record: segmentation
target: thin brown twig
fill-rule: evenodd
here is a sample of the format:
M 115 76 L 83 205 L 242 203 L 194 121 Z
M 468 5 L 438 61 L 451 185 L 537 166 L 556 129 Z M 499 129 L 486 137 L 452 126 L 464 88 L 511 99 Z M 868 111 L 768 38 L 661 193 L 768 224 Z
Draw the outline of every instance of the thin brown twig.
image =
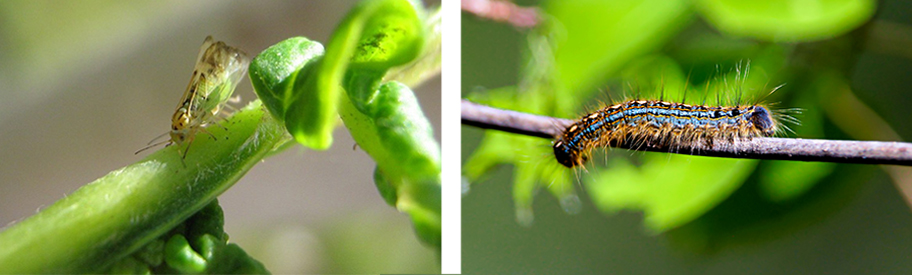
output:
M 697 144 L 690 148 L 673 148 L 636 144 L 618 144 L 616 147 L 646 151 L 665 152 L 705 156 L 737 158 L 850 163 L 867 164 L 887 164 L 912 166 L 912 143 L 900 142 L 825 140 L 817 139 L 784 138 L 755 138 L 733 142 L 716 142 L 711 145 Z M 568 125 L 572 124 L 572 120 L 536 115 L 494 108 L 463 100 L 461 104 L 462 123 L 480 128 L 497 130 L 538 137 L 551 138 L 560 134 Z
M 529 7 L 520 7 L 513 3 L 505 1 L 477 0 L 462 0 L 461 5 L 462 10 L 469 12 L 479 17 L 488 19 L 499 22 L 504 22 L 519 28 L 530 28 L 539 24 L 541 18 L 537 9 Z

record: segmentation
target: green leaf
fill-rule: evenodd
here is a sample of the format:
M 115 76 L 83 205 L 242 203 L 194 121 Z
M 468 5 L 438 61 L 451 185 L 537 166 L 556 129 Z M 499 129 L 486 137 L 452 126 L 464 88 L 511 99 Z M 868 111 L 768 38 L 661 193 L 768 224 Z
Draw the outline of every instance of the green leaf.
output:
M 683 88 L 688 86 L 686 77 L 676 61 L 664 55 L 658 54 L 640 56 L 637 60 L 632 61 L 626 66 L 619 71 L 620 77 L 631 82 L 637 94 L 633 97 L 648 98 L 655 98 L 664 97 L 665 100 L 674 101 L 679 101 L 682 97 Z
M 217 200 L 213 200 L 212 202 L 184 222 L 187 230 L 186 234 L 189 239 L 193 240 L 207 234 L 219 237 L 219 238 L 227 240 L 227 236 L 224 232 L 224 213 Z
M 368 70 L 385 71 L 395 66 L 405 64 L 415 59 L 421 52 L 424 40 L 424 31 L 416 9 L 410 1 L 400 0 L 377 0 L 365 2 L 364 13 L 353 16 L 364 16 L 364 25 L 359 27 L 363 28 L 357 46 L 351 59 L 350 68 L 354 70 Z
M 341 115 L 354 140 L 376 161 L 378 166 L 375 177 L 382 179 L 376 182 L 381 193 L 387 201 L 394 200 L 398 210 L 410 214 L 422 240 L 439 247 L 440 237 L 440 157 L 439 146 L 434 139 L 430 123 L 425 117 L 413 93 L 405 86 L 397 82 L 389 82 L 381 86 L 376 98 L 368 102 L 361 102 L 361 110 L 346 98 L 342 103 Z
M 342 79 L 351 63 L 353 69 L 380 77 L 370 77 L 378 81 L 367 85 L 377 86 L 380 78 L 391 67 L 407 63 L 419 55 L 423 44 L 423 30 L 415 8 L 410 2 L 403 0 L 374 0 L 361 2 L 349 12 L 334 32 L 327 45 L 325 56 L 321 44 L 299 37 L 286 40 L 269 48 L 254 59 L 250 69 L 250 76 L 258 94 L 272 113 L 284 121 L 289 132 L 301 144 L 317 150 L 326 150 L 332 143 L 332 131 L 336 125 L 337 110 Z
M 327 44 L 327 49 L 323 60 L 317 67 L 316 75 L 309 78 L 303 84 L 303 104 L 292 104 L 286 116 L 286 124 L 289 130 L 298 141 L 319 149 L 328 148 L 332 141 L 331 133 L 335 125 L 341 82 L 351 60 L 358 66 L 375 69 L 399 64 L 417 56 L 418 52 L 409 53 L 406 51 L 415 51 L 413 47 L 397 43 L 412 40 L 415 34 L 420 34 L 420 22 L 411 3 L 404 0 L 370 0 L 361 2 L 348 13 L 334 32 Z M 410 17 L 419 24 L 408 24 L 409 20 L 402 17 Z M 308 139 L 314 134 L 326 138 L 316 139 Z M 359 50 L 371 50 L 371 54 L 363 53 Z M 373 35 L 368 38 L 362 35 Z
M 228 243 L 228 236 L 223 230 L 224 219 L 222 210 L 216 199 L 204 208 L 164 235 L 151 242 L 130 256 L 118 262 L 107 271 L 107 273 L 137 273 L 135 272 L 164 274 L 175 273 L 200 273 L 213 274 L 242 273 L 249 274 L 253 273 L 264 274 L 269 273 L 260 262 L 252 258 L 235 245 Z
M 232 185 L 272 150 L 289 141 L 282 126 L 268 115 L 259 102 L 255 101 L 231 117 L 224 125 L 227 129 L 212 126 L 207 129 L 215 138 L 200 135 L 194 140 L 184 162 L 180 161 L 183 146 L 170 146 L 156 152 L 136 163 L 115 171 L 81 188 L 38 213 L 0 232 L 0 273 L 85 273 L 101 271 L 157 239 L 204 207 Z
M 357 44 L 344 44 L 331 42 L 330 46 L 347 47 L 355 47 L 350 64 L 341 64 L 343 70 L 345 65 L 349 65 L 344 85 L 349 97 L 359 110 L 363 112 L 370 112 L 362 102 L 369 102 L 380 93 L 379 86 L 388 70 L 396 66 L 404 65 L 418 57 L 421 52 L 424 41 L 424 31 L 418 13 L 409 1 L 401 0 L 373 0 L 364 2 L 363 9 L 356 9 L 349 16 L 360 20 L 351 20 L 351 24 L 361 23 L 365 25 L 347 26 L 351 31 L 348 35 L 357 36 Z M 349 37 L 344 41 L 349 42 L 356 40 Z
M 215 250 L 211 259 L 210 267 L 206 272 L 210 274 L 270 274 L 262 264 L 251 257 L 242 249 L 237 244 L 231 243 L 225 244 L 223 243 L 218 246 L 219 249 Z M 207 237 L 214 238 L 214 237 L 207 235 Z
M 354 105 L 344 104 L 343 120 L 360 147 L 369 153 L 382 169 L 385 175 L 395 178 L 405 176 L 416 179 L 436 179 L 439 175 L 439 147 L 433 137 L 433 130 L 430 123 L 424 115 L 413 93 L 409 88 L 397 82 L 390 82 L 381 86 L 377 97 L 369 102 L 361 102 L 363 109 L 353 109 Z
M 876 6 L 876 2 L 872 0 L 823 0 L 801 1 L 779 0 L 763 1 L 715 0 L 702 0 L 694 2 L 697 8 L 707 20 L 720 30 L 731 35 L 752 37 L 765 40 L 781 42 L 803 42 L 824 39 L 837 36 L 853 30 L 867 21 L 873 16 Z
M 613 159 L 609 164 L 609 168 L 592 172 L 592 179 L 586 186 L 595 205 L 602 211 L 609 213 L 617 212 L 621 209 L 637 209 L 645 211 L 645 224 L 657 233 L 680 226 L 699 217 L 727 198 L 750 175 L 757 163 L 757 160 L 743 160 L 650 153 L 642 166 L 636 167 L 622 159 Z
M 323 47 L 320 43 L 309 40 L 303 37 L 292 37 L 267 48 L 253 59 L 249 69 L 250 79 L 256 93 L 273 116 L 284 122 L 289 132 L 293 134 L 298 142 L 314 149 L 327 149 L 331 143 L 332 137 L 323 131 L 309 131 L 301 125 L 303 118 L 299 118 L 301 110 L 307 110 L 312 114 L 316 114 L 312 123 L 321 124 L 315 128 L 331 127 L 335 125 L 335 121 L 324 118 L 335 116 L 335 106 L 329 106 L 320 100 L 332 95 L 326 95 L 306 84 L 312 79 L 324 53 Z M 325 119 L 315 119 L 320 117 Z
M 550 27 L 556 35 L 556 48 L 553 55 L 556 62 L 555 79 L 558 84 L 558 92 L 562 94 L 589 94 L 593 87 L 598 84 L 628 62 L 640 55 L 657 49 L 689 21 L 690 13 L 687 1 L 679 0 L 646 0 L 638 1 L 618 0 L 616 1 L 550 1 L 545 4 L 547 13 L 553 17 L 554 21 Z
M 397 82 L 381 83 L 388 71 L 396 66 L 411 64 L 419 56 L 431 60 L 431 66 L 420 64 L 421 68 L 434 70 L 433 63 L 439 68 L 439 44 L 430 44 L 438 48 L 425 50 L 425 35 L 428 30 L 439 32 L 438 28 L 423 25 L 417 3 L 403 0 L 370 0 L 361 2 L 349 12 L 332 35 L 324 55 L 319 44 L 300 38 L 290 39 L 271 47 L 254 59 L 249 72 L 255 88 L 273 114 L 282 117 L 288 130 L 298 142 L 315 149 L 324 149 L 330 147 L 337 114 L 341 116 L 356 142 L 379 164 L 375 176 L 375 184 L 385 200 L 402 211 L 410 214 L 422 240 L 440 247 L 440 149 L 433 137 L 433 131 L 412 92 L 407 86 Z M 415 72 L 404 70 L 409 76 Z M 343 84 L 347 93 L 341 93 Z M 438 25 L 438 20 L 428 23 Z M 341 104 L 341 113 L 336 111 Z
M 173 268 L 182 273 L 201 273 L 206 270 L 207 263 L 205 259 L 190 247 L 189 243 L 185 237 L 181 235 L 173 235 L 167 242 L 165 246 L 165 261 L 169 267 Z
M 412 61 L 405 65 L 391 68 L 386 74 L 385 79 L 399 81 L 410 87 L 415 87 L 430 78 L 439 75 L 441 70 L 441 45 L 442 41 L 441 22 L 441 11 L 439 5 L 437 8 L 428 12 L 423 21 L 424 44 L 421 48 L 421 54 Z
M 409 87 L 396 81 L 382 83 L 384 76 L 393 67 L 407 64 L 422 55 L 425 30 L 415 4 L 404 0 L 372 0 L 363 2 L 350 13 L 342 23 L 328 45 L 327 54 L 323 64 L 335 63 L 330 71 L 320 71 L 320 78 L 337 84 L 342 70 L 346 70 L 343 84 L 346 92 L 343 96 L 340 115 L 353 138 L 377 163 L 378 167 L 375 173 L 375 183 L 384 199 L 401 211 L 410 215 L 419 238 L 425 242 L 439 248 L 441 239 L 440 234 L 440 148 L 433 136 L 433 130 Z M 352 56 L 351 60 L 332 58 L 331 53 L 345 53 L 344 56 Z M 440 49 L 427 49 L 434 52 Z

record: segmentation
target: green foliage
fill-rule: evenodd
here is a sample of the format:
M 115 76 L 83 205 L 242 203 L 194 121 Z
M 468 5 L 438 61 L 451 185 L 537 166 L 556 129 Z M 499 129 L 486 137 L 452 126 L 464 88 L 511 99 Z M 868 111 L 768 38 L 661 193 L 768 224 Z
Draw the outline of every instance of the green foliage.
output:
M 374 177 L 382 180 L 376 182 L 378 189 L 387 201 L 401 211 L 410 215 L 422 240 L 439 248 L 440 242 L 440 162 L 439 147 L 434 139 L 430 124 L 424 116 L 412 92 L 405 86 L 397 82 L 388 82 L 376 90 L 377 97 L 368 102 L 362 101 L 363 109 L 358 109 L 353 101 L 343 100 L 342 117 L 357 143 L 379 163 Z
M 692 15 L 686 1 L 680 0 L 647 0 L 643 1 L 548 1 L 544 10 L 554 18 L 548 25 L 550 36 L 555 36 L 555 47 L 553 51 L 555 71 L 552 75 L 561 94 L 592 95 L 591 89 L 601 78 L 614 74 L 622 65 L 639 56 L 655 50 L 683 27 Z
M 248 255 L 235 244 L 228 244 L 228 236 L 223 230 L 224 219 L 222 210 L 216 199 L 204 208 L 166 234 L 151 242 L 129 257 L 122 260 L 108 269 L 107 273 L 147 273 L 170 274 L 182 273 L 187 274 L 224 274 L 228 273 L 263 274 L 269 273 L 262 264 Z
M 591 181 L 586 186 L 596 206 L 604 212 L 613 213 L 623 209 L 638 209 L 644 212 L 646 225 L 657 233 L 683 225 L 700 216 L 731 195 L 751 173 L 757 164 L 756 160 L 742 160 L 658 154 L 651 153 L 644 157 L 642 166 L 636 167 L 623 158 L 613 158 L 607 169 L 594 171 Z
M 185 237 L 181 235 L 174 235 L 166 242 L 164 253 L 165 257 L 165 261 L 169 267 L 181 273 L 202 273 L 206 268 L 206 260 L 190 247 L 189 243 Z
M 440 149 L 433 137 L 433 130 L 409 87 L 395 81 L 383 82 L 390 69 L 413 62 L 428 51 L 440 50 L 425 48 L 425 32 L 431 28 L 424 26 L 424 8 L 406 0 L 363 1 L 345 17 L 331 38 L 324 54 L 318 43 L 301 38 L 292 38 L 271 47 L 255 58 L 250 69 L 251 79 L 257 92 L 271 112 L 284 119 L 286 127 L 299 143 L 315 149 L 326 149 L 331 143 L 331 132 L 339 115 L 360 147 L 379 164 L 375 174 L 375 184 L 386 201 L 411 216 L 419 237 L 428 244 L 440 247 Z
M 326 149 L 331 142 L 331 135 L 323 133 L 304 135 L 300 127 L 288 124 L 294 122 L 286 119 L 286 115 L 293 106 L 304 106 L 315 112 L 326 113 L 332 111 L 325 105 L 318 102 L 312 102 L 299 91 L 313 73 L 309 72 L 316 70 L 317 62 L 324 55 L 324 48 L 320 43 L 309 40 L 303 37 L 292 37 L 267 48 L 253 59 L 249 69 L 251 82 L 258 96 L 273 116 L 284 123 L 291 133 L 293 128 L 298 134 L 294 136 L 298 142 L 316 149 Z M 335 121 L 317 121 L 313 123 L 327 123 L 334 125 Z
M 840 1 L 818 2 L 820 9 L 793 9 L 785 12 L 786 4 L 739 4 L 734 1 L 643 1 L 549 1 L 544 4 L 547 21 L 527 35 L 529 52 L 519 87 L 505 87 L 468 95 L 471 100 L 501 108 L 574 119 L 582 113 L 594 110 L 592 95 L 607 83 L 612 99 L 635 97 L 678 101 L 686 94 L 686 102 L 698 104 L 751 104 L 759 101 L 778 104 L 772 108 L 791 108 L 816 109 L 818 94 L 827 92 L 824 87 L 835 79 L 846 79 L 844 63 L 816 56 L 794 56 L 799 45 L 770 43 L 778 41 L 812 41 L 847 33 L 869 19 L 873 10 L 873 1 Z M 773 203 L 788 203 L 802 197 L 833 170 L 834 164 L 827 163 L 764 162 L 648 153 L 631 154 L 623 150 L 608 150 L 607 156 L 596 154 L 584 170 L 570 171 L 553 162 L 550 141 L 487 130 L 480 145 L 464 164 L 464 175 L 472 182 L 481 181 L 485 172 L 502 163 L 514 165 L 513 192 L 520 224 L 531 223 L 532 201 L 538 189 L 545 188 L 558 199 L 566 212 L 575 213 L 573 184 L 582 183 L 598 209 L 609 214 L 625 209 L 644 211 L 646 226 L 656 232 L 663 232 L 684 226 L 698 219 L 725 201 L 747 181 L 756 179 L 765 199 Z M 807 111 L 800 125 L 786 125 L 796 129 L 799 137 L 823 137 L 822 126 L 825 118 L 818 111 Z M 820 48 L 832 50 L 826 56 L 848 56 L 842 45 L 851 42 L 831 40 L 818 42 Z M 734 36 L 720 35 L 694 19 L 704 17 L 710 25 Z M 774 94 L 769 91 L 782 83 L 789 83 Z M 747 5 L 763 5 L 764 9 L 748 9 Z M 812 66 L 799 66 L 804 62 L 816 64 Z M 737 37 L 750 35 L 754 40 Z
M 340 115 L 355 141 L 379 164 L 374 177 L 384 179 L 376 184 L 381 194 L 395 194 L 395 207 L 411 216 L 417 233 L 423 241 L 439 248 L 441 239 L 440 228 L 440 149 L 433 137 L 433 130 L 409 87 L 396 81 L 383 83 L 383 78 L 391 68 L 413 61 L 423 50 L 425 31 L 421 23 L 423 14 L 419 14 L 416 6 L 409 2 L 401 1 L 375 1 L 367 3 L 364 9 L 356 10 L 341 26 L 362 30 L 357 44 L 339 45 L 346 47 L 357 46 L 342 85 L 346 92 L 342 102 Z M 366 17 L 366 20 L 356 20 L 358 16 Z M 393 196 L 383 196 L 390 202 Z
M 351 10 L 333 34 L 324 54 L 322 45 L 300 37 L 288 39 L 269 48 L 255 58 L 250 69 L 250 76 L 258 94 L 264 101 L 271 112 L 285 122 L 287 129 L 299 143 L 317 150 L 325 150 L 331 145 L 340 95 L 340 84 L 350 64 L 355 71 L 369 71 L 382 77 L 388 68 L 410 62 L 421 53 L 424 31 L 415 6 L 409 1 L 363 1 Z M 321 62 L 315 61 L 318 56 Z
M 715 27 L 731 35 L 752 37 L 765 40 L 781 42 L 804 42 L 824 39 L 840 35 L 858 27 L 872 17 L 875 10 L 876 1 L 870 0 L 793 1 L 784 0 L 764 1 L 707 0 L 694 1 L 697 8 Z

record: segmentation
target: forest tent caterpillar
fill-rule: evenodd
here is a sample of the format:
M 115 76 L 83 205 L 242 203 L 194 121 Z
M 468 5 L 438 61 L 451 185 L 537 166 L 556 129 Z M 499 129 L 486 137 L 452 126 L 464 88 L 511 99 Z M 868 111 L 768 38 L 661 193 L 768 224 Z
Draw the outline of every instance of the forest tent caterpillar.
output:
M 771 112 L 769 108 L 758 104 L 729 107 L 717 106 L 694 105 L 656 100 L 631 100 L 609 106 L 587 115 L 566 128 L 553 144 L 554 154 L 558 162 L 569 168 L 583 164 L 592 148 L 624 143 L 628 139 L 639 145 L 666 146 L 674 150 L 690 147 L 690 145 L 702 143 L 710 145 L 714 142 L 723 141 L 730 142 L 764 136 L 771 136 L 789 129 L 785 126 L 780 124 L 779 120 L 798 123 L 793 117 L 784 114 Z

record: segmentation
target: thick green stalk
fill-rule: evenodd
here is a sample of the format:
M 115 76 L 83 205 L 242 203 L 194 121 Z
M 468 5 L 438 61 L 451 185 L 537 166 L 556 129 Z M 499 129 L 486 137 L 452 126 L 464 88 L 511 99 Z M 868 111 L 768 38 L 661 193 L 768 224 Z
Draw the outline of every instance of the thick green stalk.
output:
M 228 119 L 206 129 L 212 134 L 198 133 L 184 160 L 180 157 L 187 145 L 166 147 L 138 162 L 113 172 L 83 187 L 47 208 L 0 233 L 0 273 L 83 273 L 100 271 L 168 231 L 198 211 L 235 183 L 254 165 L 270 152 L 290 139 L 282 126 L 266 113 L 259 101 L 255 101 Z

